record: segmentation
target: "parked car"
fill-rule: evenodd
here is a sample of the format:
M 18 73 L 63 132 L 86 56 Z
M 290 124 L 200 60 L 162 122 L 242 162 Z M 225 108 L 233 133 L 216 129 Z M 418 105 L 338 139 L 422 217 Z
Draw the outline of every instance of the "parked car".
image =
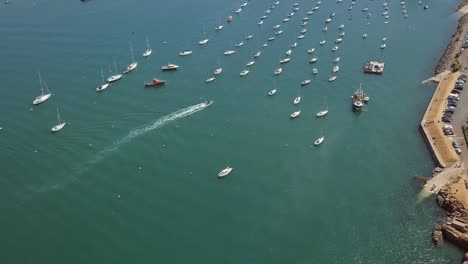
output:
M 443 117 L 442 118 L 443 123 L 444 122 L 451 123 L 452 122 L 452 118 L 450 117 L 445 116 Z
M 455 148 L 456 153 L 459 155 L 463 154 L 462 153 L 461 149 L 459 148 Z
M 444 134 L 447 135 L 452 135 L 455 133 L 451 130 L 444 130 Z
M 459 144 L 456 142 L 452 142 L 452 146 L 455 148 L 459 148 Z
M 462 86 L 458 86 L 460 87 L 454 87 L 454 89 L 459 90 L 460 90 L 460 91 L 464 89 L 464 87 Z
M 462 92 L 456 88 L 454 88 L 451 92 L 452 93 L 459 94 Z

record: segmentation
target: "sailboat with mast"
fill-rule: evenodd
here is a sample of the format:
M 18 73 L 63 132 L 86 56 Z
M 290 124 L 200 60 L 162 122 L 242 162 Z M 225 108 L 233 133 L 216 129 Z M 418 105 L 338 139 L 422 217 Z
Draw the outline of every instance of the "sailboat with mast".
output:
M 320 111 L 316 114 L 317 117 L 321 117 L 326 115 L 328 112 L 328 105 L 327 105 L 324 97 L 325 107 L 325 109 Z
M 56 132 L 62 129 L 66 124 L 66 123 L 61 121 L 58 109 L 58 106 L 57 108 L 57 113 L 58 123 L 51 128 L 51 132 Z
M 105 82 L 103 73 L 102 66 L 101 68 L 102 84 L 98 87 L 96 89 L 97 92 L 99 92 L 106 89 L 107 87 L 108 89 L 109 83 L 110 82 Z
M 46 84 L 42 79 L 41 75 L 38 71 L 39 80 L 41 89 L 41 95 L 37 96 L 33 101 L 33 105 L 37 105 L 42 103 L 49 99 L 51 95 L 51 94 Z M 44 86 L 46 87 L 47 93 L 44 93 Z
M 148 37 L 146 37 L 147 47 L 146 51 L 143 53 L 143 57 L 147 57 L 151 55 L 152 54 L 152 50 L 150 46 Z
M 111 75 L 110 77 L 107 78 L 107 82 L 110 83 L 117 81 L 121 79 L 123 75 L 118 73 L 117 70 L 116 61 L 114 61 L 115 71 L 115 75 Z M 110 71 L 110 67 L 109 66 L 110 73 L 112 74 L 111 70 Z
M 207 38 L 206 37 L 206 30 L 204 25 L 204 30 L 203 35 L 204 33 L 204 38 L 197 43 L 200 45 L 204 45 L 208 43 L 209 39 Z
M 136 69 L 138 65 L 139 64 L 135 61 L 134 57 L 132 45 L 130 44 L 131 55 L 132 63 L 128 65 L 126 70 L 122 73 L 124 74 L 128 73 Z
M 323 129 L 321 129 L 322 132 L 322 136 L 318 138 L 318 139 L 314 141 L 314 145 L 317 146 L 323 143 L 324 140 Z
M 214 75 L 218 75 L 221 74 L 223 69 L 220 65 L 220 62 L 218 57 L 218 67 L 216 70 L 215 68 Z

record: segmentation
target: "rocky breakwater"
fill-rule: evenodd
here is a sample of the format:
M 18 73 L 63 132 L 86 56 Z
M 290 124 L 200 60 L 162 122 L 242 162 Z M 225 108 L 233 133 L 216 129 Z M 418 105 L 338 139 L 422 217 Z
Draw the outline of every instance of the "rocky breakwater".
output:
M 463 263 L 468 264 L 468 209 L 466 196 L 468 192 L 468 183 L 465 177 L 460 177 L 458 182 L 444 187 L 445 188 L 440 189 L 437 195 L 437 203 L 446 211 L 447 217 L 436 224 L 433 230 L 432 236 L 432 240 L 435 245 L 442 245 L 444 240 L 445 240 L 457 246 L 461 249 L 467 252 L 463 259 Z

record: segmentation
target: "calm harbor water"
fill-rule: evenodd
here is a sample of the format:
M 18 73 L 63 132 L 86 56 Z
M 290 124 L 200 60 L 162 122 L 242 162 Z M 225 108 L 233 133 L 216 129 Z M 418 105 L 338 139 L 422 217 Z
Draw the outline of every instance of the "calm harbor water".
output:
M 90 2 L 45 0 L 16 2 L 0 6 L 0 79 L 4 99 L 0 105 L 0 158 L 1 258 L 3 263 L 347 263 L 457 263 L 460 253 L 452 247 L 434 249 L 429 240 L 434 219 L 441 213 L 431 198 L 419 206 L 414 203 L 418 188 L 413 181 L 413 176 L 430 174 L 433 164 L 417 126 L 434 89 L 434 85 L 421 85 L 421 81 L 429 77 L 456 24 L 457 17 L 452 13 L 459 1 L 425 0 L 431 8 L 425 10 L 414 1 L 407 1 L 408 19 L 402 17 L 400 1 L 389 1 L 390 23 L 384 24 L 382 1 L 357 1 L 352 11 L 347 10 L 350 2 L 322 1 L 320 8 L 310 18 L 304 40 L 297 40 L 302 17 L 315 5 L 314 1 L 282 0 L 260 27 L 257 23 L 272 1 L 251 0 L 239 15 L 233 14 L 242 2 L 206 0 L 199 1 L 95 0 Z M 120 71 L 130 62 L 130 42 L 140 67 L 101 93 L 96 93 L 102 66 L 107 76 L 115 61 Z M 367 111 L 359 114 L 351 112 L 350 97 L 360 83 L 371 98 Z M 52 99 L 34 108 L 30 103 L 40 92 L 36 71 L 41 73 L 53 95 Z M 383 76 L 363 75 L 361 68 L 367 59 L 385 60 L 386 66 Z M 274 76 L 273 72 L 293 42 L 299 42 L 281 76 Z M 56 106 L 69 124 L 56 135 L 48 132 L 56 121 Z M 231 57 L 223 56 L 223 52 L 242 40 L 247 33 L 255 35 Z M 263 53 L 246 77 L 239 77 L 239 73 L 260 48 Z M 142 84 L 155 76 L 167 80 L 165 87 L 145 89 Z M 265 48 L 260 47 L 274 32 L 274 24 L 281 24 L 285 32 Z M 344 24 L 346 34 L 337 53 L 331 51 L 333 41 L 338 37 L 340 24 Z M 337 81 L 328 83 L 335 56 L 341 57 Z M 172 61 L 182 67 L 176 72 L 160 72 L 160 66 Z M 212 83 L 203 83 L 220 64 L 225 71 Z M 227 165 L 234 167 L 233 173 L 221 181 L 215 175 Z M 142 59 L 146 35 L 150 40 L 154 55 Z M 325 96 L 330 113 L 318 120 L 315 115 L 322 107 Z M 300 8 L 287 24 L 282 22 L 296 1 Z M 310 147 L 323 129 L 326 141 L 318 148 Z M 333 12 L 337 13 L 326 32 L 322 31 L 326 17 Z M 207 46 L 197 47 L 205 27 L 209 41 Z M 309 64 L 308 48 L 315 48 L 316 65 Z M 177 55 L 182 49 L 193 49 L 193 56 L 181 58 Z M 197 104 L 210 99 L 214 100 L 212 107 L 202 108 Z M 300 118 L 289 120 L 289 114 L 298 109 L 302 111 Z M 382 37 L 387 37 L 387 49 L 379 49 Z M 303 99 L 298 107 L 291 103 L 299 94 Z M 360 10 L 368 6 L 372 15 L 369 19 Z M 279 90 L 273 98 L 265 94 L 274 87 Z M 312 84 L 302 87 L 298 84 L 305 79 L 312 79 Z M 223 31 L 215 32 L 214 26 L 226 23 Z M 230 25 L 224 21 L 231 14 L 235 17 Z M 320 71 L 316 77 L 310 73 L 314 66 Z M 328 41 L 323 47 L 318 44 L 323 39 Z

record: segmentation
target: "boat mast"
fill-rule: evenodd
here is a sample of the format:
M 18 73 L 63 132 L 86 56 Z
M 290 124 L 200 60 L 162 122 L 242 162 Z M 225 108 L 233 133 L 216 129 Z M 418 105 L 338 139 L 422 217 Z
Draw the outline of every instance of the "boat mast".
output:
M 104 78 L 102 66 L 101 65 L 101 71 L 102 81 L 104 84 Z
M 116 76 L 118 73 L 117 72 L 116 61 L 117 60 L 114 60 L 115 70 Z
M 134 58 L 132 45 L 130 42 L 131 54 L 132 62 L 134 62 Z
M 150 47 L 148 36 L 146 36 L 147 48 L 149 51 Z
M 42 79 L 39 71 L 38 74 L 40 85 L 41 90 L 42 94 L 43 96 L 44 94 L 44 92 L 42 83 Z
M 55 110 L 57 110 L 58 124 L 61 124 L 60 115 L 59 116 L 58 106 L 57 109 Z

